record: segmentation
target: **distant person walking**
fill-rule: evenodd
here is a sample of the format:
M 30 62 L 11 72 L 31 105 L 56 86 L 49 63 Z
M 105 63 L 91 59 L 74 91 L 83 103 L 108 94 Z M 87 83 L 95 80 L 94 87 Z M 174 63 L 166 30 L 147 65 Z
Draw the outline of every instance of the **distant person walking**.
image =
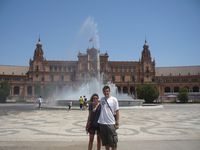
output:
M 105 146 L 106 150 L 117 150 L 117 146 L 118 138 L 116 130 L 117 129 L 119 128 L 119 109 L 118 100 L 114 97 L 110 95 L 110 87 L 108 86 L 104 86 L 103 89 L 104 98 L 103 96 L 100 101 L 101 107 L 101 111 L 100 116 L 98 121 L 100 128 L 100 134 L 102 142 L 102 145 Z
M 84 101 L 82 96 L 80 96 L 79 101 L 80 106 L 80 110 L 83 110 L 83 107 Z
M 100 132 L 99 134 L 100 130 L 98 123 L 98 119 L 100 114 L 101 109 L 99 101 L 99 97 L 98 94 L 93 94 L 90 99 L 89 108 L 89 112 L 87 121 L 86 128 L 87 133 L 89 133 L 89 137 L 88 150 L 92 150 L 93 146 L 93 143 L 95 134 L 97 134 L 97 150 L 100 150 L 101 149 L 101 145 Z
M 38 108 L 41 109 L 42 103 L 43 100 L 41 96 L 39 96 L 38 101 Z
M 72 101 L 71 100 L 68 104 L 68 110 L 71 110 L 72 105 Z
M 88 107 L 87 97 L 85 96 L 83 96 L 84 104 L 84 109 L 85 111 Z

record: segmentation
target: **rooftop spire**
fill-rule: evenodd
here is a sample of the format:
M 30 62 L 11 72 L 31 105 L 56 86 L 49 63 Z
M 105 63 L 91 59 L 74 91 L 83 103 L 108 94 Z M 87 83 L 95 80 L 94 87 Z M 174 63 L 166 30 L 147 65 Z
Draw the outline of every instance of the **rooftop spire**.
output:
M 147 43 L 147 39 L 146 34 L 145 32 L 145 44 L 143 45 L 149 45 Z
M 40 42 L 40 36 L 39 34 L 38 42 Z
M 36 45 L 38 46 L 42 46 L 42 44 L 40 39 L 40 35 L 39 33 L 38 41 Z

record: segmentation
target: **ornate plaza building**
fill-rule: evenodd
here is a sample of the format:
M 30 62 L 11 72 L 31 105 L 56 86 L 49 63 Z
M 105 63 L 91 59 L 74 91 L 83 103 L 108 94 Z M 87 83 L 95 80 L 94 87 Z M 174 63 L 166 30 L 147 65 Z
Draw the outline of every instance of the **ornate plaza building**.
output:
M 160 96 L 159 99 L 162 101 L 173 101 L 176 97 L 180 89 L 184 87 L 188 89 L 190 99 L 196 101 L 200 100 L 200 66 L 187 66 L 165 67 L 155 67 L 155 60 L 152 60 L 151 53 L 149 49 L 149 46 L 145 40 L 141 54 L 141 58 L 137 61 L 113 61 L 109 60 L 109 53 L 100 53 L 98 49 L 92 48 L 87 49 L 85 53 L 78 52 L 78 61 L 53 61 L 44 59 L 44 54 L 41 43 L 39 38 L 33 57 L 29 62 L 29 66 L 10 66 L 0 65 L 0 82 L 4 81 L 8 81 L 11 86 L 10 95 L 8 99 L 17 101 L 21 100 L 32 101 L 39 95 L 44 95 L 48 88 L 51 87 L 56 91 L 62 90 L 63 88 L 72 87 L 76 88 L 77 86 L 93 77 L 97 77 L 98 73 L 102 76 L 104 83 L 111 82 L 117 86 L 118 92 L 127 93 L 131 95 L 137 95 L 136 90 L 136 86 L 143 84 L 153 84 L 158 88 Z

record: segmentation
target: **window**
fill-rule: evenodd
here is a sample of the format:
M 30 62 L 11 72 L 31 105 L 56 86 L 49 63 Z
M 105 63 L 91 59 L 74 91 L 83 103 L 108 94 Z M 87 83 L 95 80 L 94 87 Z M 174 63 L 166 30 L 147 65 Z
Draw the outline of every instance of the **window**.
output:
M 121 77 L 123 82 L 125 81 L 125 76 L 124 75 Z
M 62 71 L 62 67 L 60 65 L 59 67 L 59 71 L 61 72 Z
M 50 72 L 54 71 L 53 70 L 53 67 L 51 65 L 50 67 Z
M 57 66 L 54 67 L 55 72 L 57 72 Z
M 36 71 L 39 71 L 39 67 L 40 66 L 36 65 Z
M 151 72 L 149 71 L 149 67 L 146 67 L 146 73 L 147 73 Z
M 112 81 L 115 82 L 115 76 L 113 74 L 112 78 Z
M 66 66 L 63 68 L 64 70 L 65 73 L 67 69 L 66 70 L 67 67 Z
M 27 94 L 31 96 L 32 94 L 32 86 L 28 86 L 27 89 Z
M 135 76 L 132 76 L 132 81 L 135 82 Z
M 64 81 L 64 75 L 61 75 L 61 81 Z
M 50 77 L 51 81 L 54 81 L 54 76 L 52 74 Z

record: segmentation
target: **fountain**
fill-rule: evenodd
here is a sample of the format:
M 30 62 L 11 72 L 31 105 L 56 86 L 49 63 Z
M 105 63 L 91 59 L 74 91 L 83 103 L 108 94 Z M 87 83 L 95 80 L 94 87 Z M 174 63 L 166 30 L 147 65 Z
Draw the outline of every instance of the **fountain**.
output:
M 103 98 L 103 94 L 102 89 L 105 84 L 103 82 L 103 74 L 100 74 L 100 65 L 99 54 L 99 50 L 95 49 L 96 48 L 92 48 L 87 50 L 87 62 L 89 63 L 87 66 L 87 74 L 83 80 L 83 82 L 78 84 L 77 86 L 72 88 L 70 87 L 66 87 L 66 89 L 62 92 L 58 94 L 60 96 L 56 96 L 56 103 L 54 104 L 61 106 L 67 106 L 67 104 L 71 101 L 73 102 L 73 106 L 77 106 L 79 105 L 79 101 L 80 96 L 86 96 L 88 100 L 89 100 L 92 94 L 97 93 L 101 99 L 102 96 Z M 111 91 L 111 95 L 117 98 L 119 102 L 119 106 L 121 107 L 126 106 L 140 106 L 143 104 L 144 100 L 134 99 L 135 98 L 132 94 L 131 96 L 127 94 L 121 93 L 119 93 L 115 84 L 110 82 L 105 83 L 110 87 Z
M 84 37 L 79 41 L 85 41 L 83 40 L 89 39 L 90 48 L 87 49 L 87 54 L 83 54 L 79 52 L 78 58 L 79 57 L 84 58 L 84 62 L 87 62 L 87 65 L 83 66 L 79 66 L 79 78 L 82 80 L 78 83 L 73 83 L 77 86 L 73 87 L 65 87 L 62 92 L 60 92 L 53 96 L 54 97 L 52 102 L 50 102 L 50 105 L 67 106 L 67 104 L 71 101 L 73 102 L 73 106 L 77 106 L 79 105 L 79 101 L 80 96 L 86 96 L 88 100 L 89 100 L 92 94 L 96 93 L 101 97 L 103 96 L 102 89 L 105 84 L 104 82 L 103 84 L 103 76 L 100 72 L 100 66 L 99 45 L 99 37 L 97 27 L 97 23 L 95 23 L 93 18 L 92 17 L 88 17 L 83 24 L 81 28 L 80 35 L 80 37 Z M 119 102 L 119 106 L 140 106 L 142 105 L 144 101 L 142 100 L 134 99 L 134 95 L 130 96 L 127 94 L 118 93 L 117 90 L 118 92 L 116 85 L 110 82 L 106 83 L 110 88 L 111 90 L 111 95 L 116 97 L 117 98 Z M 78 45 L 81 43 L 77 44 Z M 96 47 L 98 48 L 93 48 Z
M 74 88 L 68 88 L 65 92 L 65 94 L 59 94 L 56 99 L 55 102 L 56 102 L 55 105 L 62 106 L 67 106 L 67 104 L 71 101 L 73 102 L 73 106 L 79 106 L 79 101 L 80 96 L 86 96 L 88 100 L 89 100 L 92 94 L 97 93 L 101 99 L 101 97 L 103 97 L 102 89 L 104 85 L 102 82 L 102 80 L 98 80 L 97 78 L 93 78 L 93 77 L 87 82 L 85 82 L 74 90 Z M 107 85 L 110 87 L 111 91 L 111 95 L 117 98 L 119 102 L 119 106 L 121 107 L 130 106 L 140 106 L 143 104 L 144 100 L 136 99 L 135 100 L 133 95 L 131 96 L 127 94 L 117 92 L 117 88 L 115 84 L 109 82 L 105 85 Z

